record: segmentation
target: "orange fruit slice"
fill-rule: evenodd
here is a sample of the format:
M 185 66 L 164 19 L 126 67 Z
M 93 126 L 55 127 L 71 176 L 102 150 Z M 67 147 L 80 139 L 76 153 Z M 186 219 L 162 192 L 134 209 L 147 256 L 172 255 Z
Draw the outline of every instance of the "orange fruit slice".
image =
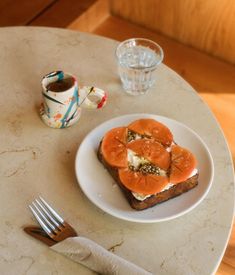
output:
M 142 135 L 154 138 L 157 141 L 165 146 L 170 146 L 173 140 L 173 136 L 170 130 L 166 126 L 159 122 L 153 119 L 140 119 L 131 123 L 128 127 L 128 129 L 141 135 Z
M 171 159 L 170 178 L 170 182 L 175 184 L 181 182 L 182 182 L 188 179 L 195 168 L 197 164 L 196 158 L 194 156 L 190 151 L 182 147 L 177 145 L 173 145 L 172 147 L 171 154 Z
M 128 163 L 127 158 L 127 151 L 126 147 L 127 133 L 127 128 L 125 127 L 117 127 L 119 128 L 114 128 L 107 132 L 104 137 L 101 144 L 101 151 L 103 156 L 105 160 L 110 166 L 118 168 L 127 167 Z
M 167 177 L 163 176 L 159 176 L 152 174 L 144 174 L 140 172 L 135 172 L 131 170 L 128 168 L 124 168 L 118 170 L 119 177 L 123 185 L 130 191 L 145 195 L 150 195 L 155 194 L 161 192 L 168 183 L 169 182 Z

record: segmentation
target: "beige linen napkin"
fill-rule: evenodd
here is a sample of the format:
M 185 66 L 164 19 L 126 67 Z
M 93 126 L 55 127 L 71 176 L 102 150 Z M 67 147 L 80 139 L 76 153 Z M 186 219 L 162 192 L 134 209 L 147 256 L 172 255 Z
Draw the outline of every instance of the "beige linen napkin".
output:
M 91 240 L 84 237 L 72 237 L 64 240 L 52 246 L 51 245 L 51 249 L 66 256 L 74 261 L 79 263 L 87 267 L 92 270 L 102 274 L 123 275 L 148 275 L 152 274 L 145 270 L 126 260 L 105 249 L 96 243 Z

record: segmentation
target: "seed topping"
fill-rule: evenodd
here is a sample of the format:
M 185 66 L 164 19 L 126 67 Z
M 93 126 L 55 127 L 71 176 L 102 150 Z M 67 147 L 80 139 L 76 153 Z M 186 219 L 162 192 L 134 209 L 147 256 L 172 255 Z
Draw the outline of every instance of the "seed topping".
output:
M 157 167 L 150 163 L 143 163 L 138 166 L 139 167 L 134 167 L 133 165 L 129 165 L 129 169 L 135 172 L 142 172 L 144 174 L 151 174 L 160 175 L 161 169 L 158 167 Z

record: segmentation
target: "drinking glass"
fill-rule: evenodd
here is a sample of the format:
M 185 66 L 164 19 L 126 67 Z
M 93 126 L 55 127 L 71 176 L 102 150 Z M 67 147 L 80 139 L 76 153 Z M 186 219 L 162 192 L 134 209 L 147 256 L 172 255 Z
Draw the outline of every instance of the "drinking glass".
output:
M 118 67 L 119 73 L 123 87 L 128 94 L 135 95 L 145 94 L 154 83 L 155 81 L 155 71 L 158 65 L 162 62 L 164 55 L 162 48 L 158 44 L 153 41 L 147 39 L 141 38 L 134 38 L 123 41 L 119 44 L 116 50 L 116 54 L 118 61 Z

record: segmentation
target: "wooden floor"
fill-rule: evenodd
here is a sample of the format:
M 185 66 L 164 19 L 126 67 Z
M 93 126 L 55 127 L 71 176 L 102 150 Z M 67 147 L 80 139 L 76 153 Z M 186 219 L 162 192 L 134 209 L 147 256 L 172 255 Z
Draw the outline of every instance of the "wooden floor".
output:
M 41 26 L 60 27 L 65 28 L 79 16 L 83 14 L 96 0 L 32 0 L 34 1 L 26 0 L 0 0 L 0 26 L 14 26 L 18 25 L 35 26 Z
M 227 140 L 235 164 L 235 133 L 234 129 L 235 121 L 235 66 L 229 64 L 186 46 L 168 38 L 139 26 L 134 25 L 116 17 L 110 16 L 108 9 L 108 0 L 36 0 L 32 1 L 24 0 L 19 1 L 15 0 L 2 0 L 0 3 L 0 26 L 13 26 L 18 25 L 60 27 L 90 32 L 121 41 L 131 37 L 143 37 L 151 39 L 157 42 L 163 47 L 165 55 L 164 63 L 174 70 L 190 83 L 209 106 L 220 124 Z M 227 249 L 216 275 L 230 275 L 235 274 L 235 225 L 233 229 Z

